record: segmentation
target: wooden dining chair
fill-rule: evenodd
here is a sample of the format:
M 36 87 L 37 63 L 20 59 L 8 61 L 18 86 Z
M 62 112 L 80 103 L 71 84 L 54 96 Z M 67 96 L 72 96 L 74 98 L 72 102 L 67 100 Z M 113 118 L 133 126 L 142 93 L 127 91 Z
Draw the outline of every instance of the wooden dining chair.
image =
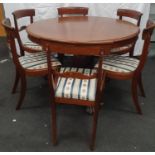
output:
M 50 91 L 51 100 L 52 120 L 52 140 L 53 144 L 57 144 L 57 139 L 56 106 L 58 104 L 67 104 L 81 106 L 90 107 L 88 106 L 94 107 L 93 124 L 92 135 L 90 149 L 94 150 L 96 136 L 96 132 L 98 116 L 99 108 L 99 104 L 102 96 L 104 84 L 105 74 L 104 70 L 102 70 L 102 64 L 104 52 L 105 52 L 107 47 L 105 45 L 104 51 L 98 47 L 95 47 L 95 45 L 76 45 L 62 44 L 58 44 L 53 46 L 51 45 L 47 46 L 46 44 L 45 48 L 47 52 L 48 66 L 48 75 Z M 58 73 L 57 71 L 53 69 L 52 64 L 53 63 L 50 59 L 52 53 L 61 53 L 62 51 L 68 54 L 71 54 L 85 56 L 89 56 L 94 54 L 98 57 L 99 61 L 99 65 L 97 69 L 85 68 L 65 67 L 61 67 L 60 71 Z
M 108 78 L 122 80 L 132 80 L 132 83 L 131 88 L 133 101 L 137 111 L 137 113 L 142 114 L 138 99 L 138 87 L 137 89 L 138 85 L 142 96 L 145 97 L 145 94 L 142 81 L 142 77 L 141 75 L 145 64 L 147 59 L 147 54 L 148 56 L 150 42 L 151 36 L 155 27 L 155 23 L 153 21 L 149 20 L 146 27 L 143 31 L 142 38 L 144 41 L 144 43 L 142 53 L 140 57 L 140 59 L 132 58 L 128 56 L 124 56 L 116 55 L 113 54 L 105 57 L 104 59 L 102 68 L 106 71 L 107 75 Z M 126 41 L 124 41 L 120 44 L 124 45 Z M 119 44 L 114 45 L 117 46 L 119 46 Z
M 28 41 L 26 41 L 22 40 L 22 39 L 20 34 L 26 30 L 27 25 L 34 23 L 33 22 L 33 18 L 35 15 L 35 10 L 33 9 L 23 9 L 21 10 L 17 10 L 12 13 L 13 15 L 15 27 L 16 32 L 18 36 L 18 40 L 20 49 L 21 50 L 23 55 L 24 55 L 24 51 L 31 52 L 38 52 L 42 51 L 42 47 L 39 45 L 31 41 L 27 38 Z M 23 19 L 27 19 L 28 18 L 30 19 L 30 23 L 25 25 L 24 25 L 20 23 L 19 24 L 19 20 Z
M 47 62 L 46 55 L 44 52 L 30 53 L 27 54 L 23 56 L 21 51 L 20 50 L 20 54 L 18 54 L 15 43 L 15 40 L 18 40 L 18 34 L 16 30 L 15 32 L 15 28 L 11 27 L 11 23 L 9 18 L 2 20 L 2 24 L 5 29 L 7 36 L 7 40 L 10 47 L 11 51 L 13 57 L 12 58 L 15 65 L 16 70 L 16 74 L 15 81 L 13 86 L 12 93 L 15 93 L 16 91 L 17 86 L 20 79 L 21 85 L 20 95 L 16 108 L 17 110 L 20 109 L 21 105 L 22 105 L 26 90 L 26 85 L 27 87 L 26 80 L 26 76 L 36 77 L 37 76 L 43 76 L 47 75 L 48 71 L 47 70 Z M 56 58 L 51 57 L 53 68 L 57 69 L 61 64 L 60 63 Z
M 135 23 L 133 23 L 139 27 L 140 26 L 141 18 L 143 14 L 140 12 L 135 10 L 125 9 L 118 9 L 117 12 L 117 17 L 118 15 L 120 20 L 125 20 L 124 17 L 127 17 L 131 19 L 135 20 Z M 120 55 L 125 54 L 129 52 L 130 56 L 132 57 L 134 54 L 134 50 L 135 44 L 131 50 L 132 45 L 128 45 L 126 46 L 115 48 L 112 49 L 111 52 L 112 53 Z
M 59 7 L 61 8 L 57 8 L 58 14 L 60 17 L 77 16 L 84 16 L 88 15 L 88 12 L 89 8 L 87 7 Z M 81 58 L 83 57 L 76 56 L 75 57 L 71 57 L 72 64 L 74 64 L 74 66 L 78 66 L 76 65 L 82 63 L 82 61 L 85 61 L 85 57 Z M 64 54 L 66 55 L 62 54 L 58 54 L 59 61 L 60 60 L 63 64 L 63 60 L 67 58 L 71 58 L 70 57 L 68 57 L 73 55 L 68 55 Z M 89 64 L 89 62 L 86 62 L 85 65 Z
M 122 20 L 123 20 L 123 17 L 128 17 L 134 19 L 135 19 L 136 23 L 137 26 L 141 26 L 140 25 L 141 18 L 143 14 L 140 12 L 135 10 L 127 9 L 118 9 L 117 12 L 117 16 L 119 16 L 119 19 Z
M 71 15 L 81 15 L 86 16 L 88 13 L 88 8 L 86 7 L 59 7 L 61 8 L 57 8 L 58 12 L 58 14 L 61 18 L 62 17 L 65 15 L 68 15 L 66 16 Z

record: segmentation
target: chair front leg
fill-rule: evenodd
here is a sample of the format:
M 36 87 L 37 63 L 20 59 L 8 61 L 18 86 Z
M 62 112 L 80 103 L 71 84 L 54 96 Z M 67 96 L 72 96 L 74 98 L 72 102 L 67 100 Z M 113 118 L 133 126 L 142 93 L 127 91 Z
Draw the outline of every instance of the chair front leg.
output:
M 20 75 L 21 79 L 21 86 L 20 97 L 16 107 L 16 110 L 19 110 L 20 109 L 24 99 L 26 91 L 26 78 L 25 74 L 22 74 Z
M 99 104 L 98 104 L 96 105 L 95 106 L 95 110 L 93 116 L 93 123 L 92 136 L 91 140 L 90 149 L 93 151 L 95 148 L 96 135 L 97 127 L 98 118 L 99 112 Z
M 16 68 L 16 72 L 14 84 L 12 89 L 12 93 L 13 95 L 16 91 L 20 77 L 20 75 L 17 69 Z
M 138 114 L 142 114 L 141 108 L 139 104 L 138 97 L 137 84 L 138 86 L 137 80 L 137 76 L 135 76 L 132 80 L 132 88 L 131 86 L 132 92 L 132 96 L 134 104 L 136 108 L 136 110 Z
M 140 73 L 138 81 L 138 83 L 141 94 L 142 97 L 146 97 L 143 85 L 142 78 L 142 74 Z

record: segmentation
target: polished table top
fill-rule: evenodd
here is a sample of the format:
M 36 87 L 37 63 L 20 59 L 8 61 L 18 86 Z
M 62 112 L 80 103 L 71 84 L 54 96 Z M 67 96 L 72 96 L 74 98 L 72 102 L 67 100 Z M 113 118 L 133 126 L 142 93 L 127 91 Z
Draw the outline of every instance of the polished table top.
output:
M 135 25 L 129 22 L 105 17 L 85 16 L 74 16 L 69 17 L 62 17 L 51 19 L 41 20 L 34 23 L 28 26 L 26 30 L 27 30 L 28 35 L 37 39 L 44 40 L 60 42 L 66 43 L 81 44 L 103 44 L 107 42 L 124 40 L 125 39 L 131 38 L 138 35 L 139 31 L 139 28 Z

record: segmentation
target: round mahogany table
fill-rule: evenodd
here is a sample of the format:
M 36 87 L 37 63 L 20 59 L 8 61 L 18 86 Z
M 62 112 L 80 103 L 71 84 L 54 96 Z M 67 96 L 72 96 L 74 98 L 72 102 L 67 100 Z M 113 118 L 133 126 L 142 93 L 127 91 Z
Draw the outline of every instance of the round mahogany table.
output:
M 69 17 L 62 17 L 51 19 L 49 19 L 38 21 L 30 25 L 26 29 L 29 37 L 32 41 L 42 45 L 46 43 L 47 42 L 54 46 L 52 48 L 56 50 L 61 50 L 63 53 L 63 48 L 68 44 L 79 45 L 87 44 L 86 45 L 95 45 L 102 47 L 104 44 L 111 43 L 123 40 L 132 38 L 139 35 L 139 27 L 129 22 L 105 17 L 85 16 L 71 16 Z M 66 53 L 65 49 L 64 53 Z
M 37 39 L 43 39 L 51 41 L 55 41 L 69 43 L 86 43 L 90 44 L 99 43 L 103 44 L 108 41 L 117 41 L 125 39 L 138 35 L 139 31 L 139 28 L 135 25 L 129 22 L 116 19 L 108 18 L 104 17 L 86 16 L 75 16 L 73 17 L 62 17 L 53 19 L 49 19 L 38 21 L 32 24 L 27 27 L 27 32 L 30 37 L 33 37 Z

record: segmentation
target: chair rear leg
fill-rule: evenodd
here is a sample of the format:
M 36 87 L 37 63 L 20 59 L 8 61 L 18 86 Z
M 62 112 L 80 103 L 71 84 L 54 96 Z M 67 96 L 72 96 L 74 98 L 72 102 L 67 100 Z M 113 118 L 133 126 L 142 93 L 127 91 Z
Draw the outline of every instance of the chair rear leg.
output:
M 146 97 L 143 85 L 142 78 L 142 74 L 139 75 L 138 83 L 141 94 L 142 97 Z
M 26 91 L 26 79 L 25 75 L 22 75 L 21 78 L 21 86 L 20 97 L 16 107 L 16 110 L 19 110 L 20 109 L 24 99 Z
M 90 149 L 93 151 L 95 148 L 96 135 L 97 127 L 98 118 L 99 110 L 99 106 L 96 106 L 95 109 L 93 117 L 93 123 L 92 136 L 91 140 Z
M 16 68 L 16 72 L 15 79 L 12 91 L 12 93 L 13 95 L 16 91 L 20 77 L 19 73 Z
M 132 81 L 132 96 L 134 104 L 136 108 L 136 110 L 138 114 L 142 114 L 141 108 L 139 104 L 138 97 L 137 86 L 138 82 L 137 84 L 137 78 L 133 78 Z
M 56 103 L 52 102 L 51 106 L 52 118 L 52 141 L 53 145 L 56 145 L 57 143 L 57 129 L 56 116 Z

